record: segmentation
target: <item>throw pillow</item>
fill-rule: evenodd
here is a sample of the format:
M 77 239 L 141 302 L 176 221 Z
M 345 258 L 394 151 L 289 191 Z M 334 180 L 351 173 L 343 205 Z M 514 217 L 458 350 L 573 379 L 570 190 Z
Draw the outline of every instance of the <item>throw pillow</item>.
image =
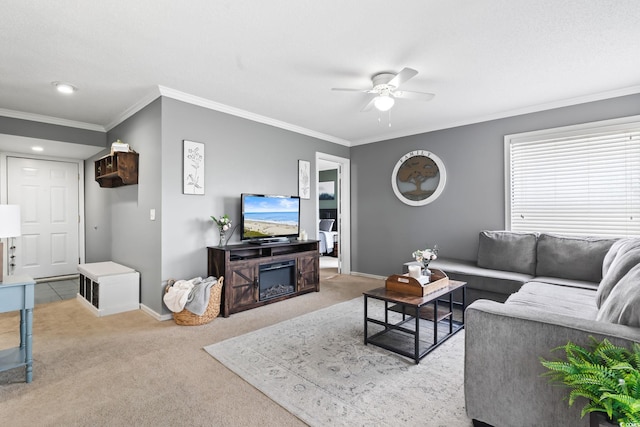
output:
M 537 234 L 505 231 L 482 231 L 479 236 L 479 244 L 477 261 L 478 267 L 488 268 L 498 270 L 516 272 L 526 274 L 534 275 L 536 266 L 536 254 Z
M 640 327 L 640 265 L 636 265 L 616 284 L 610 294 L 604 301 L 598 312 L 596 320 L 636 327 Z
M 607 253 L 603 261 L 603 268 L 602 273 L 603 277 L 605 277 L 609 268 L 619 254 L 623 254 L 630 250 L 635 249 L 640 249 L 640 238 L 621 238 L 613 243 L 613 244 Z
M 322 231 L 330 231 L 332 230 L 335 219 L 321 219 L 319 225 L 319 230 Z
M 604 258 L 616 239 L 610 239 L 587 237 L 563 236 L 543 233 L 539 236 L 537 250 L 537 262 L 536 275 L 594 282 L 599 282 L 602 278 L 602 270 Z
M 629 250 L 622 250 L 618 251 L 617 255 L 611 262 L 598 287 L 596 295 L 596 305 L 600 308 L 617 284 L 632 268 L 640 263 L 640 248 L 636 248 Z

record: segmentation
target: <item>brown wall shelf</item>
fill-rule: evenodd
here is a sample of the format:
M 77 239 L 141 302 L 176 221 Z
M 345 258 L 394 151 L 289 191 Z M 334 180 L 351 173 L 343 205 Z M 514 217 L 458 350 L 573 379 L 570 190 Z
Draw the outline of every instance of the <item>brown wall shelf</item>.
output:
M 110 188 L 128 185 L 138 184 L 138 161 L 139 157 L 138 153 L 132 152 L 116 152 L 111 155 L 107 155 L 95 161 L 95 180 L 99 183 L 100 187 Z

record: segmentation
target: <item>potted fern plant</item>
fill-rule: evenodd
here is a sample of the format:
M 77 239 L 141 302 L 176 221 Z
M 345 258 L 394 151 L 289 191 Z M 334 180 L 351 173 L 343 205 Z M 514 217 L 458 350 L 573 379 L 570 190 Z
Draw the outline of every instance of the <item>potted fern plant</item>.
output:
M 565 349 L 566 361 L 549 361 L 541 358 L 542 365 L 550 370 L 545 375 L 571 389 L 568 397 L 569 405 L 573 405 L 577 398 L 583 397 L 589 400 L 582 410 L 582 416 L 590 414 L 592 426 L 618 425 L 622 427 L 640 426 L 640 344 L 634 342 L 631 350 L 614 345 L 606 339 L 600 342 L 591 337 L 591 348 L 587 349 L 570 342 L 553 350 Z

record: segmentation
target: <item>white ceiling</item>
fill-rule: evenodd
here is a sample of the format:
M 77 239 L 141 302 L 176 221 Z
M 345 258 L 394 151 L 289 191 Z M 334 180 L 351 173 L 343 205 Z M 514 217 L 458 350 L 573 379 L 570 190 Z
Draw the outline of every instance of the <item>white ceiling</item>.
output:
M 103 2 L 68 0 L 3 0 L 0 27 L 0 115 L 67 123 L 92 129 L 108 130 L 161 93 L 350 146 L 464 124 L 572 104 L 640 92 L 640 5 L 637 0 L 448 0 L 409 0 L 394 2 L 375 0 L 270 0 L 188 0 L 111 0 Z M 397 72 L 408 66 L 420 72 L 402 88 L 437 94 L 431 102 L 397 101 L 389 117 L 387 113 L 359 112 L 367 98 L 367 94 L 331 91 L 332 87 L 368 88 L 377 72 Z M 52 81 L 70 82 L 80 89 L 70 97 L 54 92 Z

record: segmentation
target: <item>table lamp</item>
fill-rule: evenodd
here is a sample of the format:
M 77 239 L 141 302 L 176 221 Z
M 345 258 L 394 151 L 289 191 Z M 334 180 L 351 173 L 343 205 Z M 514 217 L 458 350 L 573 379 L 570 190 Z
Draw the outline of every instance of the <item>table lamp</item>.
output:
M 18 205 L 0 205 L 0 239 L 6 238 L 17 237 L 21 235 L 20 206 Z M 0 241 L 0 282 L 3 282 L 4 261 L 3 246 L 3 242 Z

